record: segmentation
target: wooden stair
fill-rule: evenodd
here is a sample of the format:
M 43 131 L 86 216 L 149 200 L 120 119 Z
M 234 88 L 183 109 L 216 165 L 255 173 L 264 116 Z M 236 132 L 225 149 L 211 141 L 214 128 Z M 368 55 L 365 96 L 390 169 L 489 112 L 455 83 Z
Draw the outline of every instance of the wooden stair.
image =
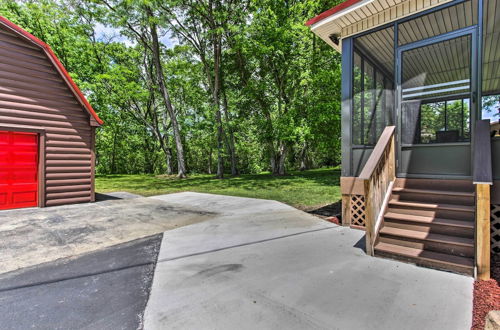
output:
M 385 257 L 414 263 L 418 265 L 465 274 L 472 276 L 474 269 L 474 203 L 475 199 L 474 188 L 471 181 L 461 180 L 396 179 L 391 196 L 385 211 L 382 224 L 375 242 L 374 249 L 375 256 Z

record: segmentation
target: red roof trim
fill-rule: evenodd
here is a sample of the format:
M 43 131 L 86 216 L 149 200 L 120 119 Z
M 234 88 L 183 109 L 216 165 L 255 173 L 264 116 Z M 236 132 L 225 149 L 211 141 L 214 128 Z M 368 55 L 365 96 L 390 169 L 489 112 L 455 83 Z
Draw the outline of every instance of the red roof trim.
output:
M 355 4 L 362 1 L 363 0 L 346 0 L 338 5 L 320 14 L 309 20 L 305 23 L 306 27 L 314 24 L 330 16 L 347 8 L 354 5 Z
M 75 94 L 75 95 L 89 113 L 96 121 L 100 126 L 104 123 L 99 117 L 95 111 L 82 93 L 69 74 L 50 47 L 50 46 L 41 40 L 31 34 L 2 16 L 0 16 L 0 21 L 16 32 L 28 39 L 42 48 L 59 70 L 62 74 L 64 79 L 68 84 L 70 88 Z

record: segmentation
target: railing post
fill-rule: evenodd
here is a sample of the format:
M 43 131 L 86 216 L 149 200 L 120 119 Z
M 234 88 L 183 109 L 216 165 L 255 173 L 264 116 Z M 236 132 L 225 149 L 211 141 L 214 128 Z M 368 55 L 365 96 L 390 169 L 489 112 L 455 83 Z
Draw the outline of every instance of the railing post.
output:
M 486 280 L 490 278 L 490 244 L 491 239 L 490 228 L 490 188 L 493 183 L 490 128 L 490 120 L 480 120 L 476 122 L 476 127 L 474 135 L 473 164 L 473 182 L 476 188 L 476 213 L 475 226 L 476 230 L 475 235 L 475 257 L 476 275 L 479 280 Z
M 351 224 L 351 195 L 346 194 L 342 194 L 342 225 L 345 226 L 350 226 Z
M 395 150 L 395 135 L 393 134 L 391 138 L 389 154 L 389 166 L 390 176 L 389 181 L 391 181 L 395 180 L 396 176 L 396 169 Z
M 395 172 L 394 157 L 394 136 L 395 126 L 387 126 L 382 133 L 379 139 L 358 178 L 363 181 L 364 194 L 366 251 L 368 255 L 374 256 L 374 246 L 377 234 L 376 232 L 378 218 L 379 214 L 384 211 L 386 200 L 386 195 L 391 192 L 388 191 Z
M 476 260 L 477 278 L 481 280 L 486 280 L 490 279 L 490 204 L 490 184 L 476 184 Z
M 371 197 L 371 188 L 370 179 L 364 179 L 365 207 L 365 227 L 366 247 L 366 251 L 368 255 L 373 256 L 374 252 L 372 247 L 373 233 L 373 224 L 375 216 L 373 210 L 373 201 Z

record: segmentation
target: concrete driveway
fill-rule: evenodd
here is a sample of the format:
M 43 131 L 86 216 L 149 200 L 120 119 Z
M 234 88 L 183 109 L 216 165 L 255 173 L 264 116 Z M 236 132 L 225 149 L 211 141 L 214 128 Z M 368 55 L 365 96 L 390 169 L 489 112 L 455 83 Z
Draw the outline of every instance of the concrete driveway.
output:
M 2 258 L 15 265 L 30 264 L 34 266 L 0 275 L 0 322 L 2 328 L 69 329 L 236 329 L 469 329 L 471 324 L 472 294 L 472 279 L 464 276 L 417 267 L 413 265 L 366 256 L 363 250 L 363 232 L 336 226 L 286 205 L 272 201 L 193 193 L 175 194 L 129 200 L 118 200 L 68 207 L 71 212 L 62 214 L 55 208 L 11 212 L 17 214 L 28 212 L 10 224 L 25 224 L 13 228 L 12 236 L 18 228 L 21 236 L 26 231 L 39 234 L 36 245 L 7 237 L 31 257 L 18 256 L 24 261 L 16 264 L 13 256 L 4 256 L 5 251 L 12 254 L 13 248 L 2 250 Z M 45 212 L 63 216 L 72 215 L 71 219 L 81 227 L 89 223 L 100 230 L 80 231 L 80 235 L 67 235 L 65 243 L 50 239 L 60 228 Z M 73 258 L 48 257 L 33 251 L 35 245 L 60 257 L 66 253 Z M 92 219 L 100 214 L 114 225 L 103 228 L 105 222 Z M 153 234 L 163 230 L 164 234 L 129 242 L 134 238 Z M 32 256 L 48 262 L 38 266 Z M 36 219 L 41 219 L 43 229 L 37 229 Z M 67 244 L 74 249 L 61 253 Z M 94 252 L 77 256 L 86 249 Z
M 277 202 L 210 195 L 184 193 L 155 197 L 176 206 L 188 204 L 195 209 L 221 213 L 217 218 L 164 233 L 149 299 L 144 317 L 145 329 L 399 329 L 470 329 L 472 305 L 472 278 L 383 259 L 368 257 L 363 250 L 363 232 L 333 225 Z
M 104 200 L 94 203 L 81 204 L 34 209 L 21 209 L 4 211 L 0 211 L 0 274 L 7 272 L 56 260 L 62 258 L 73 257 L 162 232 L 213 218 L 218 213 L 190 209 L 188 204 L 173 206 L 158 200 L 125 193 L 104 195 Z

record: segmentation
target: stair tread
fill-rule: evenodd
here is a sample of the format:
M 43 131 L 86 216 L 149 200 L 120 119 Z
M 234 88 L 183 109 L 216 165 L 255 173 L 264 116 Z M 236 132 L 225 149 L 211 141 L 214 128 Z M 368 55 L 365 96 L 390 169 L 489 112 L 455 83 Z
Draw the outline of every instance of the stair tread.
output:
M 392 227 L 384 226 L 379 233 L 388 235 L 420 240 L 431 241 L 435 242 L 452 244 L 470 247 L 474 247 L 474 240 L 472 239 L 461 237 L 444 235 L 440 234 L 436 234 L 413 230 L 403 229 Z
M 415 258 L 435 262 L 439 262 L 448 265 L 463 267 L 470 269 L 473 269 L 474 263 L 473 258 L 470 258 L 452 255 L 436 252 L 420 249 L 396 245 L 383 242 L 379 242 L 375 247 L 375 252 L 379 251 L 399 255 L 406 257 Z
M 457 191 L 453 191 L 437 190 L 409 188 L 401 187 L 395 187 L 394 189 L 393 187 L 393 192 L 399 192 L 418 193 L 425 194 L 446 195 L 455 196 L 468 197 L 473 197 L 475 196 L 474 192 Z
M 415 222 L 426 224 L 433 224 L 460 227 L 474 229 L 474 224 L 472 221 L 447 219 L 445 218 L 438 218 L 423 216 L 400 213 L 389 211 L 384 216 L 384 218 L 395 219 L 402 221 Z
M 409 201 L 403 201 L 391 199 L 389 202 L 390 205 L 403 206 L 420 208 L 435 209 L 439 209 L 454 210 L 459 211 L 474 212 L 474 206 L 461 205 L 455 204 L 433 203 L 429 203 Z

